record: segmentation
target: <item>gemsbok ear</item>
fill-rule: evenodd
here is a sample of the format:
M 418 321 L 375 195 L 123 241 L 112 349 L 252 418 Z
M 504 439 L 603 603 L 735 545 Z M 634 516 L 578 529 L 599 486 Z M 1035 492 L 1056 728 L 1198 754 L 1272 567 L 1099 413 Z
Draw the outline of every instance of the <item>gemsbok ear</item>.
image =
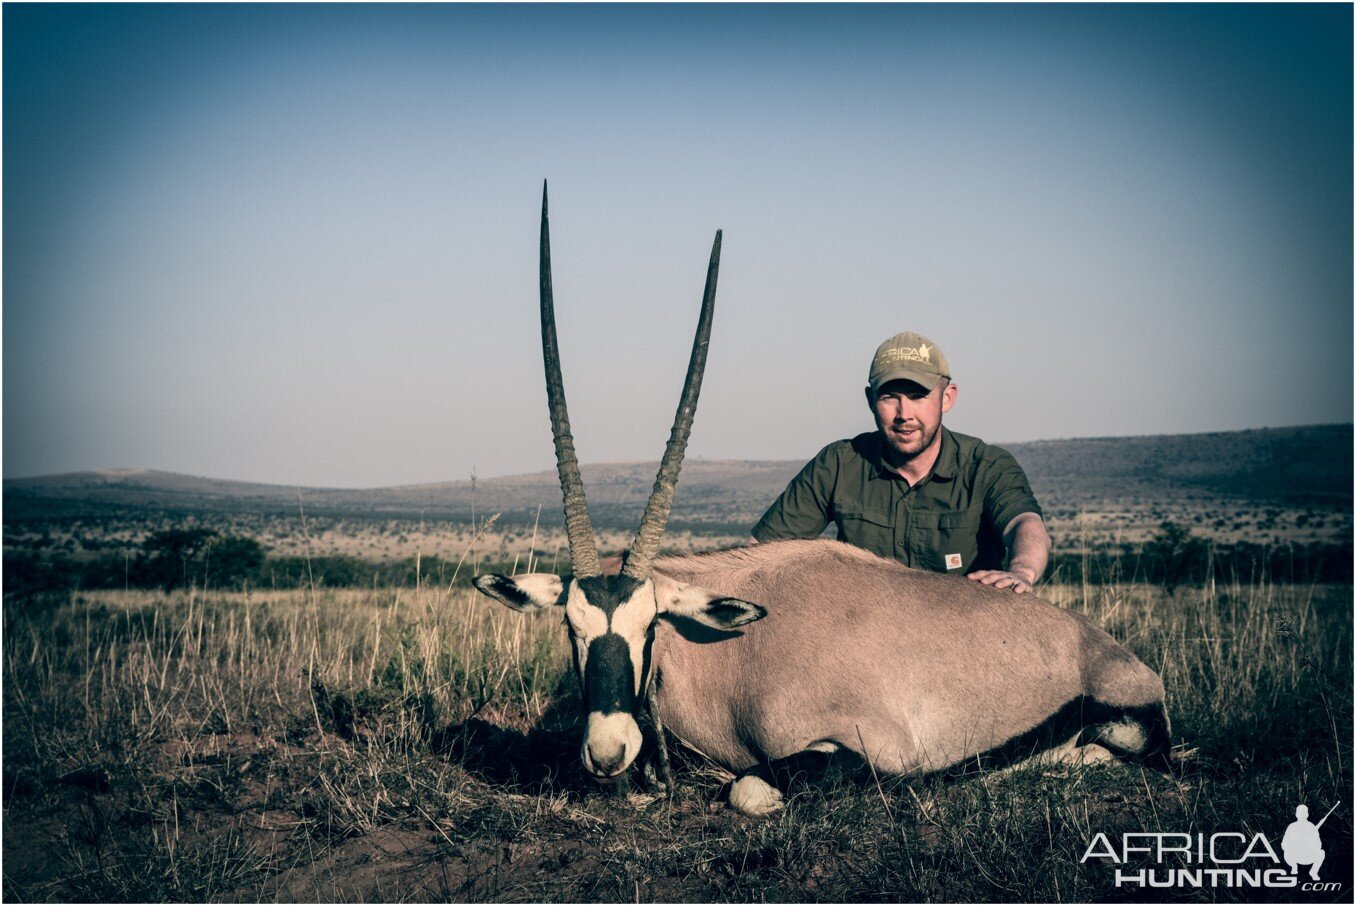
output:
M 528 574 L 511 577 L 495 574 L 488 574 L 474 577 L 473 584 L 477 590 L 516 611 L 530 613 L 547 606 L 564 604 L 563 594 L 564 584 L 560 576 L 553 574 Z
M 760 605 L 737 598 L 722 596 L 700 587 L 677 582 L 659 574 L 652 574 L 655 584 L 656 598 L 660 612 L 685 616 L 714 629 L 728 630 L 760 620 L 767 615 L 767 611 Z

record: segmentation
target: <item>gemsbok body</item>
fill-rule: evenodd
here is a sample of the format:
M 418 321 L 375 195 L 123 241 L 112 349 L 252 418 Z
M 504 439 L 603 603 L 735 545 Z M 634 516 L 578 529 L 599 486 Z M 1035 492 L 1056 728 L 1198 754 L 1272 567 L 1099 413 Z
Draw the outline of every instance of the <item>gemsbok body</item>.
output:
M 770 785 L 776 764 L 806 753 L 847 750 L 882 774 L 926 773 L 992 759 L 1009 762 L 1047 748 L 1067 757 L 1165 757 L 1169 744 L 1163 685 L 1159 676 L 1086 618 L 1036 599 L 951 576 L 919 571 L 833 540 L 784 541 L 695 555 L 656 559 L 696 405 L 709 339 L 719 263 L 720 231 L 713 245 L 699 325 L 674 426 L 640 530 L 614 575 L 599 562 L 568 425 L 555 331 L 545 191 L 541 235 L 541 299 L 544 359 L 573 573 L 477 576 L 475 587 L 517 611 L 562 608 L 587 711 L 581 754 L 585 769 L 601 781 L 619 777 L 634 763 L 644 743 L 640 720 L 648 706 L 662 755 L 664 727 L 682 742 L 740 776 L 731 788 L 730 804 L 746 814 L 765 814 L 780 806 L 780 794 Z

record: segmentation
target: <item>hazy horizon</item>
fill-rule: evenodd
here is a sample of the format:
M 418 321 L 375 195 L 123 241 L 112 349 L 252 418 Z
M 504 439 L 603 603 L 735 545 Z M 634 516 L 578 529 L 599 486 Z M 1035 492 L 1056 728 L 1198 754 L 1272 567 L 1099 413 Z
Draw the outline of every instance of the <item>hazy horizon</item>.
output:
M 946 426 L 996 443 L 1209 432 L 1352 422 L 1352 7 L 1340 5 L 751 6 L 8 5 L 4 7 L 4 477 L 129 468 L 303 487 L 374 488 L 534 473 L 554 468 L 537 331 L 537 226 L 542 178 L 550 179 L 556 310 L 573 433 L 582 463 L 657 461 L 672 423 L 714 230 L 726 231 L 710 358 L 688 456 L 708 460 L 793 460 L 872 427 L 862 396 L 870 354 L 885 336 L 916 329 L 944 349 L 961 394 Z
M 3 480 L 30 480 L 59 477 L 72 474 L 147 473 L 169 474 L 204 480 L 291 487 L 294 483 L 238 478 L 227 475 L 212 475 L 124 465 L 110 466 L 56 473 L 37 473 L 29 475 L 5 475 Z M 1233 429 L 1223 432 L 1194 432 L 1179 434 L 1119 435 L 1094 435 L 1075 437 L 1038 438 L 1024 441 L 990 441 L 999 447 L 1031 444 L 1123 439 L 1133 440 L 1155 437 L 1187 437 L 1197 434 L 1236 433 L 1252 431 L 1280 431 L 1351 425 L 1352 421 L 1335 423 L 1283 425 Z M 382 485 L 298 485 L 304 488 L 360 491 L 393 488 L 466 483 L 472 479 L 468 477 L 452 477 L 439 480 Z M 741 458 L 686 456 L 683 463 L 704 462 L 806 462 L 812 452 L 804 455 L 763 458 Z M 622 466 L 651 463 L 657 466 L 663 451 L 653 457 L 627 460 L 580 460 L 581 467 L 586 470 L 597 467 Z M 507 479 L 556 472 L 555 463 L 529 471 L 492 474 L 477 472 L 475 480 Z

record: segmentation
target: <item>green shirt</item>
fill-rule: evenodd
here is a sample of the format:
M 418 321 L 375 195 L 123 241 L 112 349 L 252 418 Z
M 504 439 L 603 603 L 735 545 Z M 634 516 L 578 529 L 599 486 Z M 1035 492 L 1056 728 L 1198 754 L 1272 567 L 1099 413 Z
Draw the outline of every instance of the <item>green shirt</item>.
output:
M 884 464 L 881 453 L 882 438 L 878 431 L 831 443 L 803 468 L 753 528 L 752 534 L 759 542 L 819 536 L 831 520 L 837 525 L 839 539 L 916 568 L 959 573 L 1002 568 L 1007 555 L 1001 532 L 1014 517 L 1027 512 L 1042 513 L 1022 469 L 1008 452 L 975 438 L 941 428 L 941 448 L 932 472 L 914 487 Z

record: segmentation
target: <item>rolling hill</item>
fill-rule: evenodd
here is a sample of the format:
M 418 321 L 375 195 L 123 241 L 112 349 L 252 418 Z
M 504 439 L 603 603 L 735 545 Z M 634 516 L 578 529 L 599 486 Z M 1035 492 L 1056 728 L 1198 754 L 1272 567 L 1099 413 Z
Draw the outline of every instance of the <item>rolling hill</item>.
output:
M 1074 511 L 1132 501 L 1142 506 L 1185 499 L 1232 501 L 1291 508 L 1352 509 L 1353 427 L 1345 424 L 1182 435 L 1053 440 L 1003 445 L 1023 464 L 1046 511 Z M 539 506 L 543 526 L 559 523 L 559 490 L 555 471 L 466 481 L 367 489 L 306 488 L 230 481 L 145 470 L 108 470 L 4 480 L 5 523 L 102 515 L 225 513 L 296 514 L 301 506 L 307 514 L 353 518 L 418 518 L 462 520 L 472 513 L 501 512 L 507 520 L 534 520 Z M 693 459 L 684 464 L 673 511 L 674 526 L 735 532 L 750 525 L 804 463 L 800 461 L 730 461 Z M 598 528 L 633 526 L 654 482 L 655 462 L 585 464 L 582 469 L 593 519 Z

